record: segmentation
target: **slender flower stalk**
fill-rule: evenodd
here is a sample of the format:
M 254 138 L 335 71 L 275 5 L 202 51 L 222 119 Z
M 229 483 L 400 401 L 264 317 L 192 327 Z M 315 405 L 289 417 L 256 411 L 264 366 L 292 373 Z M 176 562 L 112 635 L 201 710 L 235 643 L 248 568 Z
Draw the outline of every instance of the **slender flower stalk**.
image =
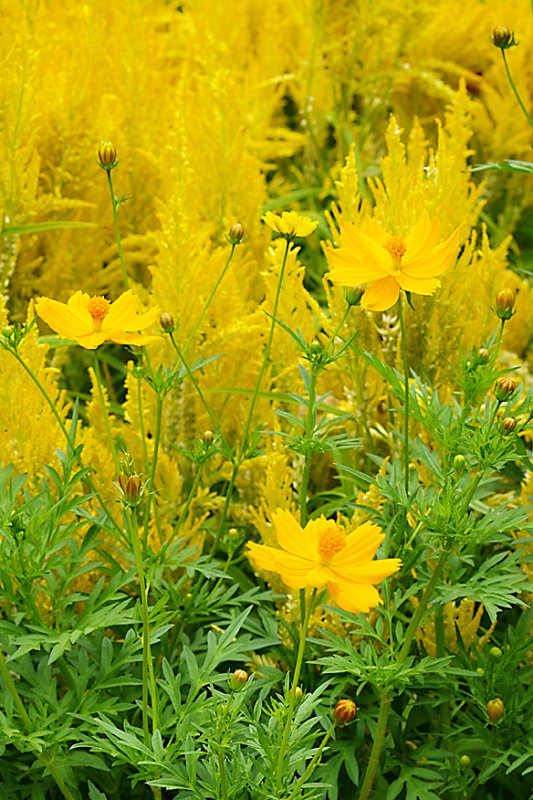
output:
M 94 355 L 93 364 L 99 398 L 110 449 L 114 463 L 116 475 L 118 476 L 121 470 L 116 448 L 111 429 L 110 424 L 107 407 L 105 400 L 97 351 L 95 350 Z
M 199 327 L 200 326 L 211 303 L 217 291 L 219 286 L 225 275 L 233 257 L 236 245 L 236 243 L 232 243 L 230 253 L 224 267 L 219 276 L 202 310 L 200 315 L 191 332 L 183 349 L 184 356 L 186 355 Z
M 506 48 L 501 48 L 501 51 L 505 69 L 510 85 L 522 111 L 524 114 L 530 126 L 533 127 L 533 120 L 531 116 L 527 110 L 521 98 L 513 79 L 509 68 L 505 51 Z
M 297 796 L 308 779 L 318 764 L 322 755 L 324 748 L 336 727 L 336 723 L 333 722 L 321 741 L 317 750 L 302 776 L 299 780 L 287 800 L 293 800 Z
M 116 197 L 114 191 L 111 173 L 111 169 L 106 169 L 108 184 L 110 193 L 113 216 L 115 235 L 117 243 L 118 252 L 122 270 L 123 279 L 126 290 L 129 290 L 129 282 L 126 268 L 118 222 L 118 216 L 117 211 L 119 206 L 119 202 Z
M 171 331 L 169 334 L 172 344 L 192 383 L 207 413 L 214 428 L 217 428 L 217 423 L 211 410 L 205 399 L 205 398 L 197 381 L 185 358 L 186 346 L 183 351 L 179 347 L 176 342 L 173 334 Z
M 143 634 L 142 632 L 143 650 L 142 677 L 142 710 L 143 726 L 145 745 L 150 743 L 148 703 L 150 686 L 152 726 L 152 732 L 156 731 L 159 727 L 156 683 L 150 641 L 150 631 L 147 590 L 141 551 L 136 507 L 125 509 L 125 522 L 127 531 L 129 535 L 138 575 L 142 614 Z
M 276 774 L 276 793 L 280 796 L 284 760 L 296 702 L 296 692 L 303 662 L 306 641 L 310 618 L 316 601 L 317 589 L 314 588 L 308 603 L 305 604 L 305 612 L 304 605 L 300 597 L 300 603 L 302 622 L 299 645 L 292 684 L 289 695 L 289 701 L 286 720 L 278 755 Z
M 407 497 L 409 496 L 409 470 L 410 460 L 409 437 L 409 371 L 407 355 L 406 332 L 404 320 L 403 303 L 403 299 L 400 293 L 398 306 L 401 331 L 401 343 L 404 373 L 404 484 Z
M 147 546 L 148 538 L 152 497 L 154 493 L 155 476 L 157 465 L 161 434 L 161 424 L 162 418 L 163 398 L 161 394 L 157 392 L 156 397 L 156 407 L 154 440 L 150 471 L 147 485 L 146 498 L 146 505 L 144 519 L 143 542 L 144 549 Z

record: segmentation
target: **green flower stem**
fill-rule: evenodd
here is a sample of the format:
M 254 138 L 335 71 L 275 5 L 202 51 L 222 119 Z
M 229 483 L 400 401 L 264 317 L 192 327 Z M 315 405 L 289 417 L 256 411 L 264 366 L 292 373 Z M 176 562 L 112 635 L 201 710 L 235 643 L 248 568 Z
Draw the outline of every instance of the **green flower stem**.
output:
M 146 505 L 144 518 L 143 541 L 144 548 L 146 548 L 148 539 L 150 515 L 152 499 L 154 492 L 155 476 L 157 465 L 158 456 L 161 434 L 161 426 L 163 398 L 160 394 L 156 394 L 156 415 L 154 441 L 150 472 L 146 492 Z M 159 528 L 159 537 L 161 542 L 161 531 Z
M 115 196 L 110 169 L 106 170 L 111 198 L 115 235 L 117 243 L 119 257 L 122 269 L 124 283 L 126 290 L 129 290 L 129 283 L 125 263 L 121 240 L 118 224 L 118 219 L 117 210 L 119 204 Z
M 194 338 L 199 327 L 211 303 L 213 298 L 216 293 L 221 282 L 224 277 L 233 257 L 236 245 L 232 243 L 230 254 L 223 269 L 212 290 L 203 308 L 201 313 L 188 338 L 182 353 L 186 354 L 191 343 Z
M 298 651 L 294 674 L 289 696 L 289 702 L 286 721 L 277 761 L 276 780 L 276 790 L 278 797 L 281 797 L 280 793 L 284 760 L 291 727 L 293 719 L 293 714 L 296 702 L 296 691 L 302 667 L 308 628 L 311 614 L 314 607 L 317 593 L 317 589 L 313 588 L 310 599 L 305 608 L 305 614 L 302 614 L 303 618 Z M 304 604 L 300 597 L 302 613 Z
M 403 299 L 401 294 L 400 294 L 398 307 L 402 338 L 402 352 L 404 372 L 405 389 L 404 400 L 404 411 L 405 415 L 404 420 L 404 482 L 406 495 L 409 497 L 409 371 L 407 358 L 406 339 L 406 333 L 404 321 L 403 304 Z
M 67 442 L 75 456 L 77 462 L 81 469 L 85 469 L 85 466 L 80 456 L 76 451 L 75 443 L 67 429 L 57 410 L 56 406 L 39 380 L 29 368 L 24 361 L 16 351 L 9 350 L 38 388 L 53 414 Z M 98 492 L 90 475 L 87 475 L 84 479 L 88 484 L 98 503 L 110 521 L 118 535 L 122 536 L 122 530 L 116 521 Z
M 97 350 L 95 348 L 93 363 L 99 397 L 109 444 L 117 477 L 120 473 L 121 469 L 117 454 L 115 443 L 112 435 L 106 403 L 103 390 Z
M 393 689 L 389 689 L 381 694 L 379 715 L 370 757 L 358 800 L 368 800 L 370 795 L 386 732 L 387 723 L 393 696 Z M 407 629 L 402 646 L 396 660 L 396 665 L 401 665 L 408 655 L 411 644 L 427 607 L 435 586 L 446 561 L 448 551 L 444 548 L 441 553 L 415 613 Z
M 533 120 L 523 103 L 518 91 L 512 78 L 508 64 L 507 59 L 504 48 L 501 48 L 502 57 L 509 82 L 517 100 L 530 126 L 533 127 Z
M 175 536 L 179 531 L 187 516 L 190 505 L 195 495 L 202 476 L 203 468 L 203 464 L 200 464 L 190 491 L 177 523 L 172 534 L 162 548 L 163 553 L 172 542 Z
M 298 794 L 303 786 L 314 770 L 321 757 L 324 748 L 332 734 L 337 724 L 334 722 L 326 733 L 321 742 L 317 751 L 308 765 L 304 773 L 289 796 L 287 800 L 293 800 Z
M 0 673 L 12 698 L 15 706 L 23 722 L 26 732 L 30 733 L 32 730 L 32 724 L 21 698 L 17 690 L 2 652 L 0 650 Z M 48 769 L 65 800 L 77 800 L 66 785 L 60 772 L 55 764 L 53 755 L 49 760 L 45 752 L 35 753 L 40 762 Z
M 244 452 L 247 446 L 247 440 L 260 387 L 268 364 L 274 333 L 279 302 L 283 280 L 290 244 L 290 239 L 287 239 L 276 292 L 273 309 L 269 336 L 261 368 L 256 383 L 252 397 L 243 435 L 241 452 Z
M 138 575 L 141 600 L 143 630 L 142 635 L 143 646 L 142 683 L 142 711 L 144 738 L 145 744 L 150 745 L 148 705 L 148 681 L 150 684 L 152 719 L 152 733 L 159 728 L 158 719 L 157 695 L 154 668 L 151 649 L 147 589 L 144 572 L 140 543 L 136 508 L 130 508 L 125 514 L 127 529 L 129 533 Z
M 306 417 L 305 442 L 310 442 L 312 439 L 316 424 L 316 383 L 317 377 L 316 366 L 312 363 L 308 393 L 308 409 Z M 310 473 L 311 461 L 311 455 L 306 452 L 300 490 L 300 524 L 304 528 L 308 521 L 307 505 L 307 493 Z
M 220 782 L 221 796 L 222 800 L 228 800 L 228 796 L 227 779 L 225 765 L 225 759 L 224 754 L 220 753 L 218 755 L 219 774 Z
M 173 333 L 170 333 L 170 338 L 175 350 L 195 388 L 215 430 L 217 426 L 216 421 L 212 412 L 206 401 L 198 383 L 195 378 L 184 357 L 185 350 L 182 352 L 178 346 L 174 338 Z
M 150 463 L 146 444 L 144 422 L 144 416 L 142 394 L 142 378 L 138 376 L 137 383 L 138 391 L 137 393 L 139 426 L 143 450 L 145 472 L 148 473 Z
M 241 457 L 238 460 L 234 461 L 233 468 L 227 490 L 223 509 L 218 527 L 210 551 L 210 555 L 213 555 L 217 547 L 224 529 L 228 513 L 234 486 L 239 468 L 242 462 Z
M 480 783 L 480 778 L 483 772 L 490 760 L 493 754 L 492 750 L 494 734 L 494 724 L 492 727 L 488 743 L 484 760 L 476 778 L 475 779 L 468 793 L 465 798 L 465 800 L 470 800 Z

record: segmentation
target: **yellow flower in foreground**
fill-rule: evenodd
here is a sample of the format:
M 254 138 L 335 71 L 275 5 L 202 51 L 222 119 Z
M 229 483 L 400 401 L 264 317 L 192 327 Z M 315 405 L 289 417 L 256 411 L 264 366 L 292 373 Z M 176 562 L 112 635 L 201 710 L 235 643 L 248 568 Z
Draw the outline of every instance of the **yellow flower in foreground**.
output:
M 140 334 L 139 331 L 153 324 L 159 317 L 161 310 L 157 307 L 143 314 L 137 315 L 137 300 L 132 291 L 128 290 L 112 303 L 100 296 L 90 296 L 80 291 L 76 292 L 65 304 L 45 297 L 39 298 L 36 302 L 36 314 L 57 333 L 76 342 L 86 349 L 94 349 L 106 341 L 110 341 L 121 344 L 143 345 L 163 338 L 159 336 Z
M 383 311 L 392 307 L 398 299 L 401 289 L 417 294 L 432 295 L 440 285 L 438 278 L 450 265 L 459 244 L 460 229 L 456 229 L 449 238 L 439 244 L 441 226 L 439 218 L 431 219 L 425 210 L 407 237 L 391 236 L 377 220 L 368 217 L 359 228 L 351 223 L 344 223 L 341 227 L 341 238 L 342 246 L 338 249 L 329 248 L 326 254 L 331 270 L 326 276 L 335 284 L 346 286 L 356 286 L 360 284 L 369 284 L 360 303 L 365 308 L 376 311 Z
M 277 232 L 290 239 L 297 237 L 306 237 L 312 233 L 318 226 L 318 222 L 313 220 L 308 217 L 300 216 L 296 211 L 282 212 L 281 216 L 267 211 L 262 218 L 266 225 L 274 231 Z
M 347 534 L 334 522 L 323 517 L 310 521 L 303 530 L 289 511 L 279 510 L 272 516 L 280 549 L 249 542 L 248 554 L 255 563 L 265 570 L 279 573 L 284 583 L 293 588 L 318 587 L 327 584 L 329 593 L 336 606 L 352 613 L 365 612 L 382 601 L 374 585 L 395 572 L 402 566 L 398 558 L 373 560 L 377 549 L 385 537 L 377 525 L 367 522 Z

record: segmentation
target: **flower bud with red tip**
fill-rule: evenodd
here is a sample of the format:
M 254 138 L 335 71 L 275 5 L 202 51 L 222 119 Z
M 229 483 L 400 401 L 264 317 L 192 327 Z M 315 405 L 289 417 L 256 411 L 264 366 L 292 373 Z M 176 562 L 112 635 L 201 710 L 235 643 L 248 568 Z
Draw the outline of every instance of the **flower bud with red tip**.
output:
M 332 717 L 336 724 L 343 726 L 351 722 L 355 718 L 357 710 L 356 704 L 350 699 L 341 699 L 336 705 L 332 713 Z
M 117 165 L 117 151 L 115 146 L 110 142 L 102 142 L 98 151 L 98 158 L 100 166 L 107 171 L 109 171 Z
M 516 387 L 515 383 L 512 379 L 506 378 L 502 378 L 496 382 L 495 389 L 495 397 L 500 403 L 509 401 L 512 397 L 515 391 Z
M 505 288 L 496 294 L 495 301 L 495 311 L 498 317 L 503 320 L 508 320 L 515 314 L 514 310 L 516 295 L 515 291 L 509 288 Z

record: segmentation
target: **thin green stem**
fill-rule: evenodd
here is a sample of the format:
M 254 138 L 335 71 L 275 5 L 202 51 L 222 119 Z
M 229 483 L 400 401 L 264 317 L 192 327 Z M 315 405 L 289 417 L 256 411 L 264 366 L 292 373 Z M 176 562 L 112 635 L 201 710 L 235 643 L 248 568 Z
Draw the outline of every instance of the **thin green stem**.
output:
M 227 270 L 233 257 L 236 245 L 232 243 L 230 254 L 223 269 L 212 290 L 203 308 L 201 313 L 188 338 L 182 353 L 186 354 L 191 343 L 194 338 L 199 327 L 211 303 L 213 298 L 216 293 L 221 282 L 224 277 Z
M 466 794 L 465 800 L 470 800 L 480 783 L 481 776 L 487 765 L 492 755 L 492 747 L 494 735 L 494 725 L 492 728 L 487 747 L 484 760 L 476 778 L 475 779 L 467 795 Z
M 317 376 L 315 364 L 312 364 L 308 391 L 308 408 L 306 418 L 305 441 L 309 443 L 312 439 L 316 424 L 316 382 Z M 307 505 L 307 493 L 309 481 L 311 462 L 311 455 L 306 451 L 302 478 L 300 488 L 300 524 L 304 528 L 308 521 Z
M 93 362 L 99 398 L 102 410 L 103 417 L 110 448 L 117 477 L 120 473 L 121 469 L 110 425 L 108 413 L 103 390 L 97 350 L 95 350 Z
M 370 795 L 385 736 L 389 713 L 393 697 L 393 690 L 386 690 L 381 696 L 378 721 L 369 761 L 358 800 L 367 800 Z M 409 650 L 419 625 L 426 610 L 427 606 L 445 563 L 448 551 L 443 549 L 424 592 L 418 607 L 406 631 L 403 644 L 396 660 L 397 665 L 402 664 L 409 654 Z
M 289 702 L 286 721 L 278 755 L 276 775 L 276 792 L 279 797 L 281 786 L 284 760 L 291 727 L 296 700 L 296 692 L 303 662 L 308 628 L 311 614 L 315 604 L 317 589 L 314 588 L 308 603 L 306 604 L 305 611 L 301 616 L 303 617 L 298 651 L 294 674 L 289 696 Z M 301 610 L 303 613 L 303 608 L 304 604 L 301 597 Z
M 214 428 L 216 428 L 217 424 L 213 414 L 206 401 L 198 383 L 195 378 L 185 359 L 184 354 L 180 349 L 177 344 L 172 333 L 170 333 L 170 338 L 176 352 L 197 392 Z
M 388 718 L 393 696 L 392 691 L 388 691 L 381 694 L 380 706 L 377 725 L 371 752 L 366 772 L 359 796 L 359 800 L 367 800 L 370 795 L 382 748 L 385 737 Z
M 241 460 L 234 461 L 234 463 L 232 472 L 226 493 L 225 501 L 219 524 L 210 551 L 210 555 L 213 555 L 217 548 L 223 531 L 225 526 L 235 482 L 241 462 Z
M 151 505 L 154 492 L 155 476 L 156 472 L 161 433 L 161 426 L 163 399 L 161 395 L 157 393 L 156 398 L 156 414 L 154 440 L 150 472 L 148 481 L 145 514 L 144 518 L 143 545 L 146 549 L 148 539 Z M 159 537 L 161 542 L 161 532 L 159 529 Z
M 152 718 L 152 731 L 155 732 L 159 728 L 158 717 L 156 682 L 151 651 L 148 600 L 140 543 L 136 509 L 132 508 L 127 511 L 125 515 L 138 575 L 143 628 L 142 634 L 143 648 L 142 681 L 142 706 L 143 728 L 145 744 L 149 745 L 150 741 L 148 705 L 148 682 L 150 687 Z
M 401 341 L 404 375 L 404 447 L 404 484 L 407 497 L 409 496 L 409 372 L 407 356 L 406 339 L 406 333 L 404 321 L 403 304 L 403 299 L 401 293 L 398 306 L 401 331 Z
M 242 440 L 242 447 L 241 452 L 246 451 L 248 436 L 259 391 L 265 372 L 267 368 L 273 339 L 280 296 L 287 259 L 291 241 L 287 239 L 276 292 L 273 309 L 269 336 L 262 364 L 253 393 Z
M 333 723 L 323 738 L 317 750 L 302 776 L 289 796 L 288 800 L 294 800 L 294 799 L 312 773 L 321 757 L 324 748 L 332 734 L 337 724 Z
M 172 542 L 175 536 L 179 531 L 187 516 L 190 505 L 195 495 L 202 476 L 203 468 L 203 464 L 200 464 L 199 466 L 190 491 L 177 523 L 176 524 L 173 532 L 161 550 L 165 551 Z
M 523 103 L 512 77 L 510 71 L 505 53 L 505 49 L 501 48 L 502 57 L 509 82 L 517 100 L 530 126 L 533 127 L 533 120 Z
M 222 800 L 228 800 L 228 796 L 227 779 L 225 765 L 225 759 L 224 754 L 220 753 L 218 755 L 219 774 L 220 782 L 221 796 Z
M 111 170 L 106 170 L 111 198 L 115 233 L 117 244 L 119 257 L 122 269 L 124 283 L 126 290 L 129 290 L 129 282 L 126 269 L 120 234 L 118 224 L 118 214 L 117 216 L 118 203 L 114 192 L 111 174 Z

